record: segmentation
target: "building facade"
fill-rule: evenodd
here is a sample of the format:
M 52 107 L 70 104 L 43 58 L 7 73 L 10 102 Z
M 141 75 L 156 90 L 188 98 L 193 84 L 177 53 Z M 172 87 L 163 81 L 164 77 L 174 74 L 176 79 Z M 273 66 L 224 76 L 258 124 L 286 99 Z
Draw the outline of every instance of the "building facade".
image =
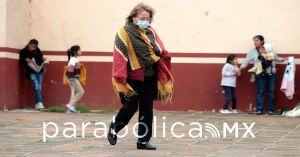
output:
M 272 43 L 276 52 L 283 57 L 294 56 L 299 70 L 300 58 L 300 24 L 299 17 L 300 0 L 253 0 L 249 1 L 243 0 L 148 0 L 144 2 L 156 10 L 152 26 L 156 29 L 172 56 L 173 71 L 175 80 L 175 90 L 172 105 L 163 105 L 156 103 L 155 108 L 159 110 L 177 110 L 181 111 L 194 110 L 208 111 L 221 108 L 224 100 L 224 95 L 220 86 L 221 76 L 221 69 L 226 60 L 227 54 L 236 53 L 241 61 L 246 56 L 247 52 L 254 48 L 252 37 L 259 34 L 264 35 L 267 43 Z M 57 106 L 64 106 L 70 95 L 69 87 L 62 84 L 63 66 L 67 64 L 66 49 L 75 44 L 79 44 L 85 53 L 80 58 L 87 68 L 87 85 L 84 86 L 86 93 L 80 102 L 94 109 L 119 108 L 120 102 L 112 88 L 111 79 L 112 53 L 115 34 L 119 28 L 124 25 L 126 17 L 130 11 L 140 0 L 124 1 L 120 0 L 0 0 L 0 103 L 0 107 L 9 109 L 33 107 L 34 99 L 32 86 L 30 81 L 26 79 L 18 62 L 18 51 L 24 47 L 31 38 L 39 39 L 39 46 L 50 62 L 47 68 L 43 85 L 44 102 L 46 107 Z M 237 93 L 238 97 L 238 109 L 245 110 L 255 107 L 255 84 L 250 83 L 250 74 L 245 70 L 238 79 Z M 280 90 L 280 86 L 285 65 L 279 63 L 276 94 L 276 109 L 291 109 L 300 99 L 299 91 L 300 87 L 299 83 L 300 71 L 296 71 L 296 92 L 294 100 L 288 100 Z

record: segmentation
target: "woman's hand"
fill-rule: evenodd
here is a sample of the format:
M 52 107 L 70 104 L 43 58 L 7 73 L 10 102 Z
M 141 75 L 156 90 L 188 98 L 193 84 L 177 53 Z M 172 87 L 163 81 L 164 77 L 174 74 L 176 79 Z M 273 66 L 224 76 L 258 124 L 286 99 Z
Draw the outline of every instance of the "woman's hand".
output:
M 25 58 L 26 63 L 30 63 L 31 61 L 31 59 L 29 58 Z
M 44 58 L 44 64 L 49 64 L 50 63 L 48 59 L 46 58 Z

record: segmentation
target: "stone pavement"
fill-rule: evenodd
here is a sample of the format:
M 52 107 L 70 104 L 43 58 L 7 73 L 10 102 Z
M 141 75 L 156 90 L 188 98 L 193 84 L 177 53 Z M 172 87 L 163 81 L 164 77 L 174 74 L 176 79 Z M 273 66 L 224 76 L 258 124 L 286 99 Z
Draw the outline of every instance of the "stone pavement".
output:
M 215 157 L 219 156 L 234 157 L 246 157 L 250 156 L 263 157 L 300 156 L 300 118 L 296 118 L 292 119 L 279 116 L 273 116 L 265 115 L 259 116 L 243 113 L 232 115 L 224 115 L 217 113 L 193 112 L 155 112 L 156 118 L 156 138 L 152 138 L 152 143 L 158 147 L 156 151 L 136 150 L 136 138 L 133 134 L 132 128 L 137 121 L 137 113 L 128 126 L 129 132 L 125 138 L 119 139 L 116 146 L 110 146 L 105 138 L 96 138 L 93 133 L 95 129 L 104 127 L 94 125 L 98 122 L 103 122 L 108 125 L 115 113 L 99 114 L 69 114 L 63 113 L 19 112 L 13 112 L 0 112 L 0 157 L 28 156 L 45 157 L 67 156 L 102 157 L 158 157 L 162 156 L 181 157 L 196 157 L 200 156 Z M 53 122 L 57 124 L 59 129 L 58 135 L 53 138 L 48 138 L 43 143 L 43 122 Z M 70 125 L 64 125 L 65 122 L 73 122 L 77 128 L 77 137 L 68 139 L 63 136 L 63 130 L 70 128 Z M 239 129 L 237 139 L 234 135 L 227 132 L 227 138 L 223 137 L 224 134 L 223 127 L 225 121 L 231 129 L 236 121 Z M 202 124 L 203 137 L 193 138 L 189 136 L 189 132 L 194 128 L 199 128 L 199 125 L 189 125 L 194 122 L 199 122 L 196 124 Z M 174 129 L 177 135 L 185 134 L 183 138 L 175 138 L 171 131 L 171 126 L 176 122 L 181 122 Z M 213 124 L 220 134 L 220 138 L 212 132 L 207 123 Z M 85 129 L 85 137 L 82 137 L 82 122 L 86 123 L 91 122 L 91 125 Z M 55 126 L 49 126 L 45 128 L 48 134 L 51 135 L 55 132 Z M 250 124 L 255 121 L 255 125 L 251 128 Z M 193 135 L 200 133 L 194 130 Z M 241 137 L 245 134 L 247 134 L 246 138 Z M 255 138 L 251 137 L 252 132 Z M 244 121 L 246 126 L 242 125 Z M 165 137 L 162 136 L 165 131 Z M 101 135 L 101 131 L 97 132 Z M 242 129 L 248 127 L 249 129 Z

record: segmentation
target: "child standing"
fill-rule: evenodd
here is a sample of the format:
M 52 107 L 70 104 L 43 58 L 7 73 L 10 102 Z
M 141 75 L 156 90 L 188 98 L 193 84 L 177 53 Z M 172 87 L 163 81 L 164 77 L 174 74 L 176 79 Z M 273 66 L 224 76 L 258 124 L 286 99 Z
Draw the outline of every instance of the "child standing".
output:
M 225 92 L 225 102 L 223 107 L 224 108 L 220 110 L 220 113 L 226 114 L 233 113 L 237 113 L 237 107 L 236 88 L 236 77 L 241 75 L 238 65 L 238 59 L 236 55 L 232 54 L 227 57 L 227 63 L 223 66 L 222 73 L 222 78 L 221 85 L 223 88 Z M 231 101 L 232 103 L 232 111 L 228 110 L 228 106 Z
M 84 90 L 79 80 L 80 72 L 81 67 L 82 65 L 79 61 L 77 57 L 81 55 L 82 53 L 80 49 L 80 46 L 76 45 L 70 48 L 67 53 L 68 53 L 68 63 L 66 75 L 68 80 L 71 91 L 71 95 L 69 103 L 65 106 L 68 108 L 68 112 L 72 112 L 79 113 L 79 112 L 75 107 L 76 104 L 79 99 L 83 96 L 84 92 Z

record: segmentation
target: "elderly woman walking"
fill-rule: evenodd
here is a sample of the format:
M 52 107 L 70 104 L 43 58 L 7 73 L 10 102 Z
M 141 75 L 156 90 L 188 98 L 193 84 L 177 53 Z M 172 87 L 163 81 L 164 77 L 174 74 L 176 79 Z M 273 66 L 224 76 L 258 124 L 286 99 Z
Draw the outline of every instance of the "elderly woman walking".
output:
M 122 106 L 113 123 L 111 123 L 108 134 L 108 139 L 111 145 L 115 145 L 117 141 L 117 133 L 127 125 L 137 110 L 139 108 L 139 117 L 137 149 L 155 150 L 157 148 L 149 143 L 152 133 L 153 111 L 153 100 L 162 100 L 164 104 L 170 102 L 173 94 L 173 78 L 171 72 L 170 56 L 154 29 L 150 26 L 154 12 L 152 8 L 141 3 L 135 6 L 128 16 L 125 26 L 121 27 L 116 36 L 115 40 L 115 44 L 113 57 L 112 78 L 113 87 L 119 95 L 121 100 Z

